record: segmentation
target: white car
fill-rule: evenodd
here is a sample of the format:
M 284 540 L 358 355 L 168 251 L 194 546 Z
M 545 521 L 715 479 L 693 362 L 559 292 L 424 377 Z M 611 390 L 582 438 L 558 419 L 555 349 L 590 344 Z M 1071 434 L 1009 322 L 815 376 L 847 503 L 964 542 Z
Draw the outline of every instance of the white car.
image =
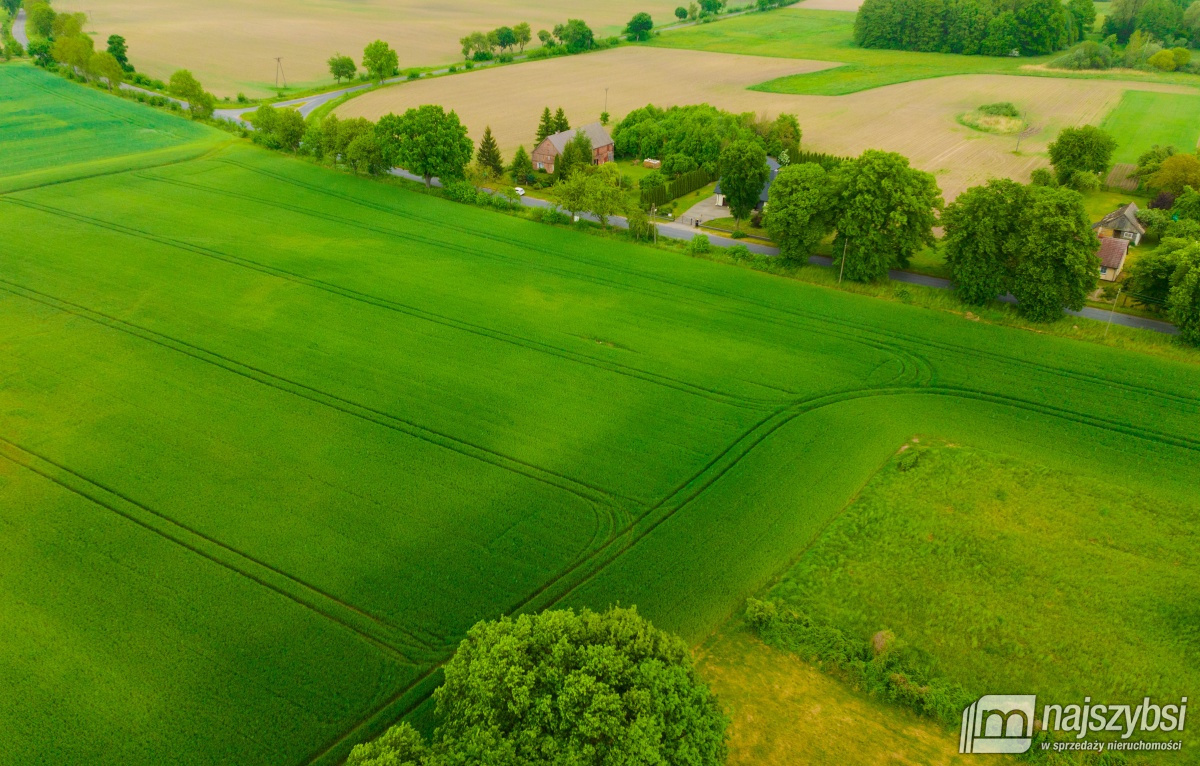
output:
M 525 196 L 526 193 L 523 187 L 515 187 L 514 189 L 515 193 L 519 196 Z

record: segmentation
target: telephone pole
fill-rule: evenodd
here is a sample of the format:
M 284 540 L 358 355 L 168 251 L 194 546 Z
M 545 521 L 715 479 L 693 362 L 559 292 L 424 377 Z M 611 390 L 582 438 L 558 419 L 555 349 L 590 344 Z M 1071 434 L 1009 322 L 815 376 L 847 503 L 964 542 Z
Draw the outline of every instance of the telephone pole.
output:
M 282 57 L 276 57 L 275 59 L 277 63 L 276 76 L 276 89 L 279 89 L 280 85 L 280 80 L 282 77 L 283 87 L 286 88 L 287 86 L 286 76 L 282 66 Z

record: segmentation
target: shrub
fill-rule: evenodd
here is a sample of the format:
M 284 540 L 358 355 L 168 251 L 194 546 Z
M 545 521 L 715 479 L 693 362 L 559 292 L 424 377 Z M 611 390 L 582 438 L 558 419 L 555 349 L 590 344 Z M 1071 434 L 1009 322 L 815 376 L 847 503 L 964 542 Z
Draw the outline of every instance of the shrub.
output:
M 1162 191 L 1157 194 L 1153 200 L 1148 204 L 1151 209 L 1169 210 L 1174 204 L 1176 195 L 1166 191 Z
M 1147 65 L 1156 69 L 1167 72 L 1175 70 L 1177 66 L 1176 59 L 1170 50 L 1161 50 L 1151 56 L 1146 61 Z
M 629 214 L 627 218 L 628 224 L 628 230 L 631 238 L 636 241 L 643 241 L 650 240 L 654 234 L 653 225 L 649 220 L 645 212 L 639 209 L 634 209 Z
M 1015 105 L 1010 102 L 997 102 L 999 103 L 986 104 L 979 107 L 978 110 L 981 114 L 992 116 L 996 116 L 1017 118 L 1020 117 L 1020 113 Z
M 1094 191 L 1099 188 L 1101 182 L 1099 177 L 1096 173 L 1084 170 L 1080 170 L 1075 172 L 1071 177 L 1069 187 L 1081 193 L 1086 193 Z
M 1113 53 L 1110 47 L 1094 41 L 1084 41 L 1061 57 L 1053 61 L 1051 66 L 1065 69 L 1082 70 L 1086 69 L 1097 70 L 1110 69 L 1113 65 Z
M 685 251 L 691 254 L 702 254 L 710 252 L 711 247 L 709 238 L 705 235 L 701 234 L 696 234 L 687 244 Z
M 1176 69 L 1182 69 L 1188 66 L 1191 61 L 1191 52 L 1186 48 L 1180 47 L 1176 47 L 1169 50 L 1175 59 Z
M 665 186 L 667 181 L 663 173 L 658 170 L 654 170 L 638 181 L 638 188 L 644 191 L 654 189 Z
M 662 167 L 663 172 L 674 178 L 698 168 L 698 163 L 691 157 L 681 153 L 674 153 L 669 155 L 663 160 Z
M 726 254 L 733 258 L 736 261 L 742 261 L 751 259 L 753 256 L 749 249 L 744 245 L 739 244 L 731 246 L 726 249 Z
M 472 184 L 466 181 L 458 181 L 448 184 L 444 189 L 444 196 L 449 199 L 459 202 L 469 204 L 475 204 L 479 199 L 480 193 Z

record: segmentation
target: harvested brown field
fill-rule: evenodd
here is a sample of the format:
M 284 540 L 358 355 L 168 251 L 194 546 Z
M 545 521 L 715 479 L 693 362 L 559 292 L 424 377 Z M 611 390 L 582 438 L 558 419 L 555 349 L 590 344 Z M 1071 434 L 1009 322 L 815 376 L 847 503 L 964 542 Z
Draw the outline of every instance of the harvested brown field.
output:
M 1034 168 L 1046 165 L 1045 148 L 1063 126 L 1099 123 L 1128 89 L 1185 92 L 1181 87 L 1129 82 L 992 75 L 965 75 L 913 81 L 842 96 L 806 96 L 749 91 L 748 87 L 774 78 L 833 66 L 824 62 L 667 49 L 630 47 L 588 55 L 554 59 L 393 86 L 353 99 L 337 110 L 340 116 L 377 117 L 421 104 L 437 103 L 457 111 L 477 140 L 489 124 L 507 157 L 521 143 L 530 148 L 542 108 L 563 106 L 573 125 L 597 120 L 608 88 L 608 109 L 615 121 L 629 111 L 649 103 L 667 106 L 706 102 L 735 112 L 797 113 L 803 129 L 805 149 L 839 154 L 857 154 L 868 148 L 896 151 L 910 158 L 916 167 L 935 173 L 948 200 L 969 186 L 1000 175 L 1025 181 Z M 1026 113 L 1033 128 L 1024 134 L 1017 154 L 1017 137 L 980 133 L 956 122 L 958 116 L 983 104 L 1009 100 Z
M 861 7 L 863 0 L 804 0 L 795 7 L 808 10 L 825 10 L 855 12 Z
M 308 87 L 331 79 L 324 63 L 335 51 L 352 55 L 359 64 L 364 45 L 379 37 L 399 51 L 401 68 L 452 63 L 459 58 L 459 39 L 471 32 L 528 21 L 535 32 L 571 18 L 585 19 L 599 35 L 616 34 L 635 12 L 648 11 L 660 25 L 674 20 L 673 11 L 678 3 L 622 0 L 599 3 L 570 0 L 547 4 L 536 0 L 477 0 L 471 3 L 431 2 L 424 0 L 112 0 L 102 4 L 75 0 L 55 0 L 56 9 L 87 12 L 99 40 L 115 33 L 127 37 L 132 62 L 142 71 L 164 79 L 177 68 L 189 68 L 216 95 L 269 95 L 275 80 L 275 57 L 282 57 L 289 83 Z

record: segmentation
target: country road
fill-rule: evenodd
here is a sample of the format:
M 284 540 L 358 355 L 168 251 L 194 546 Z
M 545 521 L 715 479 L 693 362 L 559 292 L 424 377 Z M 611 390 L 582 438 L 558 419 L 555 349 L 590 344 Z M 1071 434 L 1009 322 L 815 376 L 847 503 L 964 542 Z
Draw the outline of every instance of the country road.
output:
M 13 38 L 24 48 L 28 48 L 29 41 L 26 29 L 26 12 L 23 6 L 18 10 L 11 27 L 11 33 Z
M 1064 314 L 1106 322 L 1116 325 L 1173 335 L 1178 334 L 1178 329 L 1170 323 L 1091 307 L 1086 307 L 1079 311 L 1064 310 Z M 952 289 L 953 285 L 949 280 L 917 273 L 890 269 L 889 277 L 892 281 L 923 286 L 938 289 Z M 704 232 L 677 222 L 656 223 L 659 236 L 670 239 L 687 241 Z M 754 253 L 772 256 L 780 254 L 778 248 L 707 234 L 712 245 L 726 247 L 741 244 Z M 524 196 L 519 199 L 523 206 L 559 210 L 558 205 L 550 201 Z M 390 172 L 395 176 L 423 183 L 422 178 L 400 168 L 393 168 Z M 832 267 L 832 259 L 826 256 L 811 256 L 809 262 L 815 266 Z M 622 216 L 610 216 L 609 224 L 618 228 L 628 228 L 628 221 Z M 595 215 L 581 214 L 579 218 L 599 223 Z M 1009 294 L 999 299 L 1008 303 L 1016 303 L 1016 299 Z M 442 186 L 436 178 L 432 182 L 434 186 Z

